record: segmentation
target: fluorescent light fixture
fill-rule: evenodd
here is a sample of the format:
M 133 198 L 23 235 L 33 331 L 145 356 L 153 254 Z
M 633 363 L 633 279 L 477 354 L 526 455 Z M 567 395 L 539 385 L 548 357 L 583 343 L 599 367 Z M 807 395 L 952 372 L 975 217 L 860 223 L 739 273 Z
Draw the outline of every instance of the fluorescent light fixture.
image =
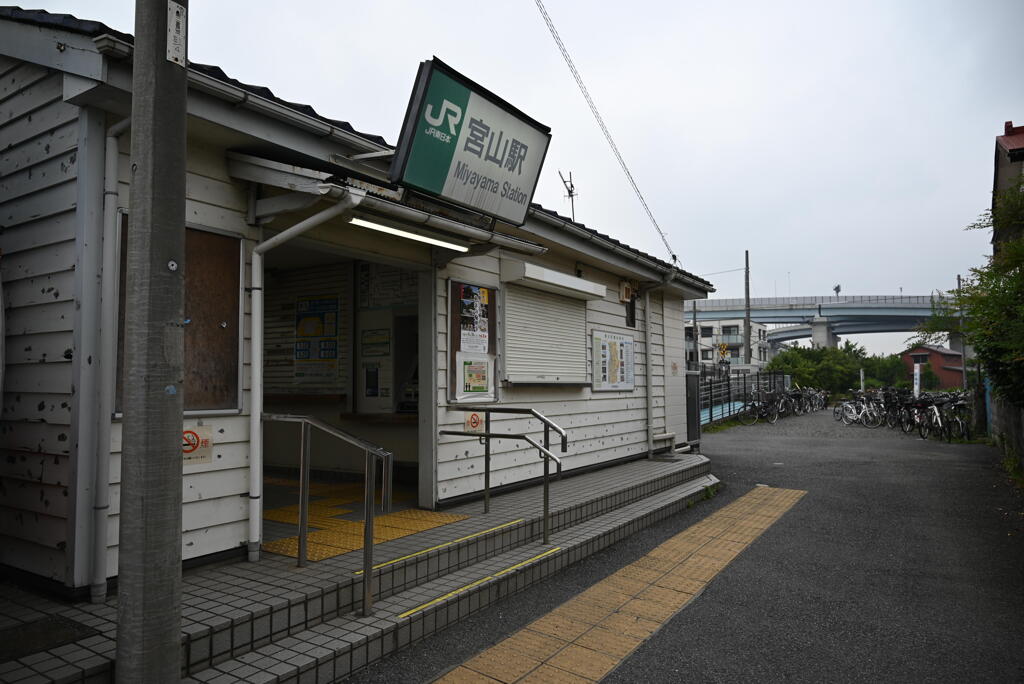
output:
M 409 239 L 460 252 L 468 252 L 468 247 L 428 237 L 418 234 L 375 223 L 355 217 L 350 219 L 350 223 L 363 227 Z

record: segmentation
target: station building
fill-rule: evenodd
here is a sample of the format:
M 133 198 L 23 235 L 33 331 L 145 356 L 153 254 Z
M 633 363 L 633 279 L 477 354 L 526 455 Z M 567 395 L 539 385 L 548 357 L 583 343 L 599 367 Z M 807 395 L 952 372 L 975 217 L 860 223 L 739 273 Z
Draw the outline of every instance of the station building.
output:
M 533 203 L 520 226 L 497 220 L 392 182 L 388 171 L 395 148 L 382 138 L 273 95 L 267 88 L 238 82 L 213 65 L 189 65 L 185 287 L 186 293 L 183 443 L 183 559 L 259 556 L 264 481 L 295 470 L 299 448 L 294 425 L 262 420 L 263 414 L 296 414 L 314 417 L 395 453 L 395 476 L 422 509 L 435 509 L 482 493 L 483 453 L 478 438 L 439 434 L 466 429 L 467 404 L 534 408 L 567 430 L 571 447 L 562 460 L 565 475 L 673 449 L 697 438 L 686 392 L 684 302 L 713 292 L 710 282 Z M 43 12 L 0 7 L 0 241 L 5 353 L 0 424 L 0 563 L 77 593 L 117 574 L 121 436 L 122 339 L 125 246 L 129 212 L 131 74 L 132 38 L 99 23 Z M 496 440 L 490 486 L 512 487 L 535 481 L 544 468 L 536 450 L 519 441 Z M 314 473 L 362 473 L 363 453 L 314 433 Z M 494 432 L 536 432 L 538 426 L 524 416 L 494 416 Z M 300 224 L 309 230 L 276 246 L 266 242 Z

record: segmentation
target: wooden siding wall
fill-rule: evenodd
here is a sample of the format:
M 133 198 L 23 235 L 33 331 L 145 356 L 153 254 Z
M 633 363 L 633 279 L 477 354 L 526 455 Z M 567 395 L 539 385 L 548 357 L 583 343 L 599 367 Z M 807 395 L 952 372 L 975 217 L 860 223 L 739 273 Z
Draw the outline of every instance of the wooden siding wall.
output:
M 70 489 L 73 474 L 71 425 L 75 250 L 75 219 L 78 131 L 77 108 L 62 102 L 62 75 L 42 67 L 0 56 L 0 250 L 0 276 L 3 280 L 6 333 L 5 372 L 0 429 L 0 562 L 64 583 L 68 572 L 68 520 L 72 515 Z
M 249 476 L 248 421 L 250 402 L 250 297 L 246 292 L 241 299 L 244 307 L 241 383 L 243 388 L 242 411 L 222 415 L 186 416 L 184 426 L 206 425 L 211 427 L 213 436 L 212 463 L 184 466 L 183 475 L 183 560 L 238 547 L 247 541 Z M 214 229 L 218 232 L 242 237 L 246 287 L 250 282 L 251 251 L 258 237 L 257 230 L 246 224 L 247 190 L 244 184 L 230 181 L 223 151 L 214 141 L 190 139 L 187 164 L 186 217 L 189 227 Z M 111 432 L 111 510 L 108 531 L 108 574 L 116 575 L 120 490 L 121 422 L 115 419 Z M 129 199 L 129 140 L 127 135 L 120 140 L 119 179 L 119 206 L 127 208 Z
M 592 392 L 590 385 L 521 385 L 498 389 L 501 404 L 535 408 L 567 430 L 569 437 L 569 452 L 563 456 L 563 471 L 647 453 L 646 365 L 650 357 L 653 374 L 653 421 L 655 434 L 665 432 L 665 381 L 661 293 L 651 294 L 651 312 L 644 311 L 641 299 L 638 303 L 636 329 L 625 326 L 625 305 L 618 300 L 619 277 L 582 265 L 584 278 L 606 285 L 607 293 L 605 299 L 587 302 L 587 338 L 578 342 L 587 347 L 588 377 L 592 377 L 591 333 L 595 329 L 631 335 L 635 343 L 635 388 L 631 391 Z M 496 250 L 484 256 L 457 259 L 438 273 L 437 298 L 438 429 L 463 429 L 464 411 L 447 409 L 449 380 L 447 279 L 499 288 L 500 252 Z M 475 438 L 441 437 L 438 450 L 437 477 L 439 500 L 483 490 L 483 448 Z M 492 441 L 492 487 L 509 484 L 540 476 L 544 467 L 536 452 L 513 440 Z M 494 432 L 526 432 L 542 440 L 543 428 L 535 419 L 494 415 L 492 425 Z M 573 275 L 576 263 L 548 256 L 536 260 L 543 265 Z M 649 314 L 652 326 L 652 347 L 648 356 L 644 334 Z M 498 334 L 503 332 L 503 312 L 498 311 Z

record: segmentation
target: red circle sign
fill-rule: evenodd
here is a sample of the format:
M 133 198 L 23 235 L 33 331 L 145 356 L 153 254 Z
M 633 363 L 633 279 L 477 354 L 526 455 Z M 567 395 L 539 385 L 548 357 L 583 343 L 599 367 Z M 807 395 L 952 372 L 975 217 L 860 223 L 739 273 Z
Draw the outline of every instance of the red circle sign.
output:
M 184 453 L 192 453 L 198 449 L 200 444 L 200 439 L 198 434 L 195 431 L 187 430 L 183 431 L 182 448 Z
M 473 413 L 469 417 L 470 428 L 476 428 L 480 426 L 481 422 L 479 414 Z

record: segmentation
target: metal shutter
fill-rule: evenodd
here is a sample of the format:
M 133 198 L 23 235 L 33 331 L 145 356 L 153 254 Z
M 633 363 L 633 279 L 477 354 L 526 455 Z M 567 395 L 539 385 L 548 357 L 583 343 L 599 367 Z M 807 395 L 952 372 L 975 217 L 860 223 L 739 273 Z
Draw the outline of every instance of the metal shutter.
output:
M 587 383 L 587 355 L 586 301 L 509 284 L 505 287 L 504 346 L 504 376 L 507 381 L 514 383 Z

